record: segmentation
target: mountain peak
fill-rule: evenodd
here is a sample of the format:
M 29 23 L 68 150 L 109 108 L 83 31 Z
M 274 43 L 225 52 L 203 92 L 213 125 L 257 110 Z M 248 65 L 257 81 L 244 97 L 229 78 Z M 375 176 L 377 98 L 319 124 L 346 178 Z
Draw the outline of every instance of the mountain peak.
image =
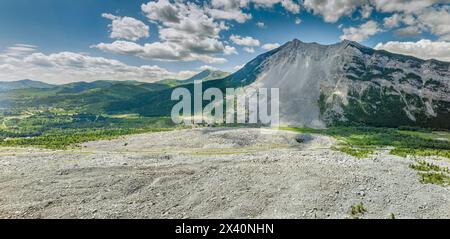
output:
M 337 44 L 339 44 L 343 45 L 345 47 L 350 47 L 348 46 L 354 47 L 360 49 L 373 49 L 368 47 L 367 47 L 357 42 L 345 39 L 341 42 Z
M 197 80 L 205 78 L 211 74 L 212 72 L 212 70 L 210 69 L 206 69 L 202 71 L 188 79 L 191 80 Z
M 183 80 L 183 82 L 192 82 L 196 80 L 200 80 L 205 81 L 212 80 L 216 79 L 223 78 L 229 75 L 229 73 L 218 70 L 208 69 L 206 69 L 186 80 Z

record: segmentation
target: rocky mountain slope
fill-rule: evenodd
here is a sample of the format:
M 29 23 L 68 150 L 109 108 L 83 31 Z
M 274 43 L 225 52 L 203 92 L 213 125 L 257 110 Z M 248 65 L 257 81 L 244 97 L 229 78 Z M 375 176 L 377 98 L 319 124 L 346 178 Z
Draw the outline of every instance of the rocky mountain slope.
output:
M 241 71 L 246 72 L 254 72 L 250 87 L 280 88 L 280 115 L 282 123 L 312 127 L 322 127 L 335 124 L 366 124 L 378 126 L 399 126 L 404 125 L 443 128 L 450 128 L 450 63 L 432 60 L 426 61 L 412 57 L 374 50 L 349 41 L 327 46 L 314 43 L 304 43 L 298 40 L 293 40 L 246 65 Z M 248 81 L 248 76 L 244 77 L 234 77 L 233 81 Z M 234 75 L 240 75 L 239 71 Z

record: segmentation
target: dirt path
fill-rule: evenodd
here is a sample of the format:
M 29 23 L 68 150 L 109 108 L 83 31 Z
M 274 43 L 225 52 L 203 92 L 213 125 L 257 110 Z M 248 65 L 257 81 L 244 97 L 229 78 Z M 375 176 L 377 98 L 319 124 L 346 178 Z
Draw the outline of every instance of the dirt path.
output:
M 351 205 L 362 203 L 367 212 L 356 216 L 364 218 L 388 218 L 392 213 L 398 218 L 450 218 L 450 194 L 448 189 L 440 186 L 419 183 L 417 172 L 408 167 L 412 160 L 389 155 L 385 151 L 366 159 L 356 159 L 331 149 L 336 140 L 328 137 L 314 135 L 306 138 L 306 142 L 300 144 L 295 140 L 298 135 L 290 132 L 262 131 L 258 129 L 215 129 L 177 130 L 176 131 L 128 136 L 115 140 L 86 143 L 82 149 L 70 151 L 56 151 L 32 149 L 0 149 L 0 218 L 13 218 L 349 218 Z

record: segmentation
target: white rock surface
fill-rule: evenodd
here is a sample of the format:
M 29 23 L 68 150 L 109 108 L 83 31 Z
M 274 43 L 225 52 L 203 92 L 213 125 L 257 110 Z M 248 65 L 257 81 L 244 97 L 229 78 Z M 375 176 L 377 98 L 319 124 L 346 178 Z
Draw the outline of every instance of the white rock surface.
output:
M 300 145 L 296 140 L 297 134 L 290 132 L 278 132 L 256 129 L 240 129 L 212 128 L 135 135 L 108 141 L 87 142 L 81 150 L 61 151 L 30 149 L 0 149 L 0 218 L 348 218 L 350 207 L 361 202 L 367 210 L 362 218 L 388 218 L 391 212 L 398 218 L 450 218 L 450 193 L 448 188 L 420 183 L 417 172 L 408 167 L 411 160 L 388 155 L 384 150 L 367 159 L 357 159 L 331 149 L 336 140 L 325 136 L 312 135 Z M 441 160 L 442 166 L 449 165 L 449 161 Z

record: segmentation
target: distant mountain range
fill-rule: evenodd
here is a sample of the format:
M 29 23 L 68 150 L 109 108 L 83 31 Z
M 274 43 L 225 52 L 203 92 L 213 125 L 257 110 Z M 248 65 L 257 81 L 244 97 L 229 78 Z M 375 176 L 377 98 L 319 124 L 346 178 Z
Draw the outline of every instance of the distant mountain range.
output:
M 54 85 L 49 84 L 38 81 L 35 81 L 26 79 L 26 80 L 13 81 L 9 82 L 0 82 L 0 91 L 3 91 L 21 89 L 34 88 L 43 89 L 52 88 Z
M 304 43 L 295 39 L 278 48 L 258 56 L 238 71 L 232 74 L 216 71 L 205 71 L 189 79 L 183 80 L 166 80 L 154 83 L 101 81 L 89 83 L 75 83 L 61 86 L 19 87 L 0 94 L 3 104 L 12 108 L 48 106 L 75 109 L 89 113 L 138 113 L 145 116 L 167 116 L 175 102 L 169 101 L 173 87 L 181 85 L 192 90 L 194 80 L 200 79 L 204 81 L 203 88 L 216 87 L 222 89 L 230 87 L 253 87 L 280 88 L 280 115 L 282 124 L 312 127 L 323 127 L 331 125 L 341 125 L 358 124 L 393 127 L 402 126 L 415 126 L 450 129 L 450 63 L 433 60 L 423 60 L 413 57 L 372 49 L 350 41 L 345 41 L 332 45 L 322 45 L 314 43 Z M 2 82 L 0 88 L 6 89 L 5 84 L 12 84 Z
M 111 105 L 118 106 L 122 106 L 121 102 L 127 102 L 132 101 L 135 97 L 156 91 L 161 91 L 170 89 L 174 87 L 193 83 L 194 80 L 211 81 L 227 76 L 229 73 L 211 70 L 205 70 L 190 78 L 183 80 L 164 80 L 153 83 L 148 83 L 136 81 L 110 81 L 78 82 L 60 85 L 52 85 L 37 81 L 28 80 L 24 80 L 9 82 L 0 82 L 0 108 L 6 108 L 18 110 L 33 107 L 55 107 L 98 114 L 106 112 Z M 124 105 L 125 110 L 130 108 Z
M 50 84 L 39 81 L 24 79 L 26 80 L 10 81 L 0 81 L 0 91 L 6 91 L 24 89 L 44 89 L 57 88 L 61 90 L 59 92 L 65 92 L 67 93 L 72 92 L 74 93 L 96 88 L 106 88 L 116 84 L 143 85 L 145 85 L 145 82 L 135 81 L 108 81 L 106 80 L 90 82 L 76 82 L 67 84 L 59 85 Z M 158 84 L 166 84 L 174 86 L 193 83 L 196 80 L 207 81 L 219 79 L 223 78 L 231 74 L 230 73 L 217 70 L 208 70 L 201 71 L 201 72 L 187 79 L 183 80 L 167 79 L 156 82 Z

